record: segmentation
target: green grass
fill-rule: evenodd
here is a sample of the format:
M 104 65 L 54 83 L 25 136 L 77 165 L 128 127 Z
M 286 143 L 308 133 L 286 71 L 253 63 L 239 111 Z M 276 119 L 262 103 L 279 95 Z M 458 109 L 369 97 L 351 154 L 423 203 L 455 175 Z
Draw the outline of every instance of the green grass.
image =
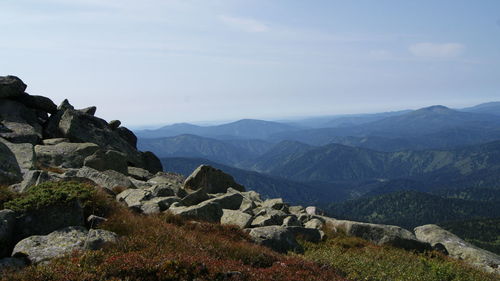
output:
M 305 258 L 309 260 L 329 265 L 340 270 L 344 277 L 355 280 L 384 281 L 390 280 L 397 281 L 490 281 L 499 280 L 497 276 L 482 272 L 463 263 L 435 252 L 420 254 L 414 253 L 391 247 L 383 247 L 374 245 L 364 240 L 353 237 L 347 237 L 342 234 L 330 234 L 330 238 L 324 242 L 318 244 L 304 243 L 306 251 Z

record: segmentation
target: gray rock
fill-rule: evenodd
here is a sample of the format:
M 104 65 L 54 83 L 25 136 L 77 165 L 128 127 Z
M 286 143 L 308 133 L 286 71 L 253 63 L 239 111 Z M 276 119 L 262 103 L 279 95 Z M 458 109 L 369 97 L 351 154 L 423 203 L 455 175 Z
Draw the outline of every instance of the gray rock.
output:
M 149 200 L 145 202 L 144 203 L 143 205 L 151 203 L 152 204 L 157 204 L 159 208 L 160 211 L 164 211 L 168 209 L 171 205 L 180 201 L 181 200 L 177 197 L 173 196 L 168 196 L 170 197 L 156 197 Z
M 36 164 L 36 157 L 33 144 L 27 143 L 12 143 L 0 137 L 0 141 L 8 147 L 14 155 L 19 166 L 21 171 L 28 170 L 35 168 Z
M 58 179 L 51 173 L 45 171 L 39 170 L 30 170 L 26 172 L 25 172 L 23 177 L 23 181 L 17 185 L 16 186 L 15 190 L 20 193 L 24 192 L 30 188 L 30 187 L 38 185 L 45 182 Z
M 42 126 L 39 124 L 38 117 L 35 111 L 16 101 L 0 99 L 0 121 L 3 126 L 3 130 L 0 130 L 0 137 L 2 137 L 13 143 L 26 143 L 37 144 L 42 138 Z
M 115 130 L 121 138 L 131 145 L 133 148 L 137 149 L 137 138 L 135 134 L 131 131 L 125 127 L 120 127 Z
M 183 217 L 188 219 L 199 220 L 210 222 L 220 222 L 221 216 L 222 218 L 223 213 L 222 209 L 218 203 L 214 202 L 203 202 L 195 206 L 184 207 L 176 206 L 172 205 L 167 211 L 175 215 L 179 215 Z
M 500 256 L 485 250 L 479 248 L 461 239 L 452 233 L 445 230 L 436 225 L 430 225 L 418 226 L 414 231 L 418 239 L 429 243 L 433 246 L 440 244 L 444 247 L 451 257 L 462 260 L 485 271 L 500 274 Z
M 99 146 L 93 143 L 60 143 L 53 145 L 35 145 L 35 152 L 38 162 L 43 165 L 50 167 L 75 168 L 79 168 L 83 166 L 85 159 L 99 150 Z
M 269 208 L 277 210 L 282 210 L 280 211 L 288 212 L 288 205 L 284 203 L 282 199 L 280 198 L 276 198 L 278 199 L 269 199 L 262 202 L 261 206 L 265 208 Z
M 93 116 L 95 115 L 96 111 L 97 108 L 94 106 L 90 106 L 92 107 L 88 107 L 83 109 L 79 109 L 79 111 L 85 114 Z
M 249 227 L 252 220 L 252 216 L 246 213 L 237 210 L 223 209 L 223 214 L 220 221 L 221 224 L 234 225 L 235 225 L 243 229 Z
M 114 243 L 118 240 L 116 234 L 105 230 L 95 229 L 89 231 L 82 227 L 75 226 L 71 226 L 53 232 L 47 235 L 41 236 L 32 236 L 22 240 L 15 246 L 12 255 L 14 257 L 27 257 L 31 263 L 35 264 L 48 261 L 51 259 L 62 256 L 76 250 L 97 250 L 107 243 Z
M 128 174 L 128 170 L 127 159 L 126 155 L 117 151 L 111 150 L 97 150 L 95 153 L 85 158 L 83 165 L 89 167 L 93 168 L 99 171 L 113 170 L 123 174 Z
M 257 206 L 255 202 L 247 198 L 244 198 L 242 201 L 242 202 L 239 209 L 241 211 L 252 215 L 253 213 L 253 211 Z
M 300 206 L 289 206 L 288 209 L 290 213 L 295 215 L 298 216 L 298 215 L 306 213 L 306 209 L 305 211 L 304 207 Z
M 50 139 L 45 139 L 41 142 L 45 145 L 54 145 L 62 143 L 69 143 L 69 140 L 66 138 L 52 138 Z
M 56 113 L 57 109 L 57 107 L 55 103 L 50 99 L 46 97 L 42 96 L 33 96 L 26 93 L 17 96 L 13 99 L 21 103 L 30 108 L 40 110 L 52 114 Z
M 18 96 L 22 94 L 23 94 L 27 87 L 26 84 L 24 84 L 22 80 L 15 76 L 8 75 L 10 76 L 0 76 L 0 98 L 9 98 Z
M 287 253 L 288 251 L 292 251 L 302 253 L 303 249 L 297 242 L 294 235 L 291 231 L 286 228 L 279 226 L 265 226 L 263 227 L 254 228 L 249 231 L 250 237 L 257 243 L 261 245 L 265 246 L 274 250 L 281 253 Z
M 0 210 L 0 258 L 10 255 L 10 250 L 14 243 L 13 239 L 14 239 L 15 216 L 15 212 L 11 210 L 3 209 L 5 210 Z
M 21 170 L 17 161 L 15 154 L 11 151 L 9 147 L 2 142 L 0 142 L 0 183 L 8 185 L 23 181 Z
M 286 229 L 293 233 L 296 238 L 299 238 L 309 242 L 317 243 L 321 241 L 323 239 L 324 235 L 320 230 L 316 229 L 306 228 L 298 226 L 288 226 L 290 227 L 286 227 Z
M 238 210 L 239 209 L 241 205 L 243 200 L 243 196 L 239 193 L 228 193 L 224 194 L 208 200 L 212 202 L 216 202 L 224 209 Z
M 124 202 L 128 207 L 131 207 L 140 208 L 144 201 L 146 201 L 152 198 L 151 193 L 151 192 L 145 190 L 137 189 L 127 189 L 116 196 L 116 200 L 120 202 Z
M 46 206 L 33 211 L 29 211 L 21 214 L 17 217 L 16 224 L 16 236 L 19 238 L 23 238 L 35 235 L 44 235 L 61 228 L 69 226 L 77 226 L 84 225 L 85 220 L 83 208 L 78 201 L 74 200 L 63 205 L 59 204 L 55 205 Z
M 112 130 L 115 130 L 121 125 L 121 121 L 117 120 L 113 120 L 109 122 L 109 125 Z
M 122 174 L 112 170 L 108 170 L 103 172 L 98 171 L 89 167 L 84 167 L 77 170 L 76 177 L 86 178 L 92 181 L 96 184 L 102 187 L 107 189 L 112 190 L 117 187 L 128 188 L 135 188 L 134 184 L 130 180 L 129 178 Z
M 156 214 L 161 212 L 162 211 L 158 203 L 147 201 L 149 202 L 144 202 L 140 207 L 141 212 L 148 215 L 152 214 Z
M 138 180 L 146 181 L 152 178 L 153 176 L 150 172 L 144 169 L 135 167 L 127 167 L 127 171 L 128 175 Z
M 329 225 L 331 225 L 337 230 L 344 231 L 349 236 L 359 237 L 372 242 L 378 245 L 387 245 L 408 250 L 412 250 L 421 252 L 431 250 L 431 246 L 427 243 L 418 240 L 412 232 L 397 226 L 364 223 L 344 220 L 335 220 L 327 217 L 323 217 Z
M 239 191 L 245 191 L 245 188 L 234 181 L 233 177 L 227 174 L 222 171 L 207 165 L 201 165 L 188 177 L 184 183 L 184 188 L 188 190 L 193 190 L 204 189 L 208 193 L 226 193 L 230 187 Z
M 185 206 L 191 206 L 196 205 L 211 198 L 203 189 L 201 189 L 190 193 L 181 200 L 180 203 Z
M 132 177 L 128 176 L 127 178 L 130 180 L 135 187 L 143 189 L 148 189 L 152 187 L 153 185 L 145 181 L 138 180 Z
M 146 151 L 141 153 L 142 161 L 142 167 L 152 173 L 155 173 L 163 171 L 163 167 L 161 162 L 159 158 L 153 153 L 149 151 Z
M 252 227 L 259 227 L 275 225 L 280 226 L 283 224 L 283 220 L 288 216 L 284 212 L 272 209 L 268 210 L 266 210 L 263 212 L 258 213 L 254 219 L 251 224 Z

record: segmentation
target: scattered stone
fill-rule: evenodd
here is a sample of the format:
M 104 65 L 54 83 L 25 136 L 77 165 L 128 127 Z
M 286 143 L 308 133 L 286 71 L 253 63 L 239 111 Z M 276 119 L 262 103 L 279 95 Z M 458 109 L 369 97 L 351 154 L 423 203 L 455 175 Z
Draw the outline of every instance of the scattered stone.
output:
M 208 200 L 212 202 L 216 202 L 224 209 L 238 210 L 240 207 L 243 200 L 243 196 L 239 193 L 227 193 L 225 194 L 224 194 Z
M 283 199 L 279 198 L 275 199 L 269 199 L 261 203 L 262 207 L 267 208 L 269 208 L 277 210 L 281 210 L 286 212 L 288 211 L 288 207 L 283 201 Z
M 265 246 L 274 250 L 281 253 L 286 253 L 290 251 L 301 253 L 303 252 L 303 248 L 299 245 L 294 236 L 292 232 L 286 228 L 279 226 L 265 226 L 263 227 L 254 228 L 249 231 L 249 234 L 254 241 L 259 244 Z
M 175 196 L 175 190 L 170 186 L 172 185 L 164 184 L 158 184 L 160 185 L 155 185 L 147 189 L 151 193 L 153 197 L 164 197 Z
M 316 229 L 306 228 L 298 226 L 288 226 L 290 227 L 286 227 L 286 229 L 293 233 L 296 238 L 299 238 L 309 242 L 316 243 L 320 242 L 323 239 L 324 235 L 320 230 Z
M 71 226 L 53 232 L 47 235 L 41 236 L 32 236 L 22 240 L 15 246 L 12 255 L 14 257 L 25 257 L 29 259 L 31 263 L 36 264 L 47 261 L 54 258 L 68 254 L 76 250 L 96 250 L 101 248 L 107 243 L 114 243 L 117 241 L 117 237 L 115 233 L 99 229 L 93 229 L 89 231 L 83 227 Z
M 148 200 L 152 198 L 151 194 L 149 191 L 138 189 L 127 189 L 116 196 L 116 200 L 120 202 L 124 202 L 128 207 L 132 207 L 139 208 L 139 210 L 143 202 Z
M 305 228 L 316 229 L 321 229 L 323 226 L 323 222 L 320 220 L 316 218 L 313 218 L 305 223 L 304 226 Z
M 462 260 L 472 265 L 482 269 L 488 272 L 494 272 L 500 275 L 500 256 L 485 250 L 479 248 L 461 239 L 457 236 L 447 231 L 436 225 L 429 224 L 429 225 L 420 226 L 414 229 L 417 239 L 430 243 L 433 247 L 444 247 L 451 257 Z
M 239 191 L 245 191 L 245 188 L 234 181 L 233 177 L 227 174 L 222 171 L 207 165 L 201 165 L 188 177 L 184 183 L 184 188 L 188 190 L 193 190 L 204 189 L 208 193 L 226 193 L 229 187 Z
M 264 212 L 260 214 L 257 214 L 251 224 L 252 227 L 259 227 L 275 225 L 281 226 L 283 224 L 283 220 L 288 216 L 284 212 L 272 209 Z
M 223 214 L 220 221 L 221 224 L 235 225 L 243 229 L 249 227 L 252 220 L 252 216 L 243 212 L 237 210 L 223 209 Z

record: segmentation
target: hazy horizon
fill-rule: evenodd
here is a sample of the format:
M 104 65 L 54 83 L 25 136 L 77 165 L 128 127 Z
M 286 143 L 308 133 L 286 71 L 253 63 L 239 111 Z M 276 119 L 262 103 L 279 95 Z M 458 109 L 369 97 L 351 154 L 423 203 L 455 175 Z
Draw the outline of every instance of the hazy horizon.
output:
M 99 115 L 107 120 L 120 119 L 125 126 L 140 127 L 145 125 L 226 120 L 236 120 L 244 118 L 276 120 L 298 116 L 313 116 L 370 113 L 417 108 L 438 104 L 459 108 L 500 99 L 500 13 L 500 2 L 492 0 L 477 2 L 452 0 L 407 2 L 386 0 L 380 1 L 266 1 L 216 0 L 212 1 L 148 0 L 143 1 L 117 0 L 102 1 L 96 0 L 17 0 L 0 2 L 0 24 L 4 33 L 0 39 L 2 75 L 17 75 L 28 84 L 28 94 L 48 96 L 58 103 L 67 98 L 77 107 L 97 106 Z

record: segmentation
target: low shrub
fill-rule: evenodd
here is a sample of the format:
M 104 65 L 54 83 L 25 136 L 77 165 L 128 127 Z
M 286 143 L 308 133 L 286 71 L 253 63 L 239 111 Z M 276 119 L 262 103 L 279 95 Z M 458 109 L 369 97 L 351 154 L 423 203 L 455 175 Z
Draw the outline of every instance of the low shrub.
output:
M 18 193 L 14 192 L 7 186 L 0 185 L 0 210 L 5 208 L 4 205 L 5 203 L 10 201 L 18 197 Z

